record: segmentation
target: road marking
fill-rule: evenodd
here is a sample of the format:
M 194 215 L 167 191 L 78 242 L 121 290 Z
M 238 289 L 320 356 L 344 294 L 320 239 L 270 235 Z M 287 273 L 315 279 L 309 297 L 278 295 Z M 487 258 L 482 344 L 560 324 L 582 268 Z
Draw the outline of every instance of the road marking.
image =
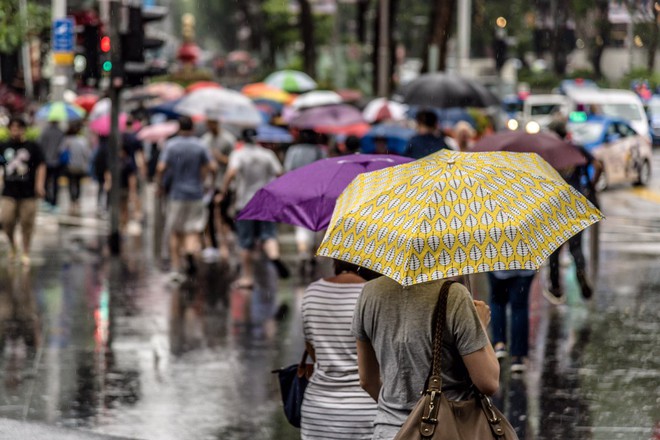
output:
M 646 188 L 633 188 L 632 193 L 636 196 L 646 200 L 651 201 L 656 203 L 660 203 L 660 193 L 651 190 Z

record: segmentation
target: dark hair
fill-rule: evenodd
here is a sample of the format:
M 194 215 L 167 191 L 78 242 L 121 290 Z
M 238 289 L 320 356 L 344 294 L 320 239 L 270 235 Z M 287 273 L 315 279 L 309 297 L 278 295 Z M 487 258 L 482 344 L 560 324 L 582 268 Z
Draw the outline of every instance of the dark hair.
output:
M 67 131 L 67 135 L 78 135 L 82 128 L 82 123 L 78 121 L 71 121 L 69 124 Z
M 19 126 L 21 128 L 25 129 L 27 128 L 27 124 L 24 118 L 23 118 L 19 116 L 12 116 L 9 121 L 8 126 L 9 127 L 10 127 L 15 124 Z
M 257 135 L 257 131 L 253 128 L 247 128 L 241 131 L 241 139 L 242 141 L 252 143 L 255 139 Z
M 355 135 L 351 135 L 346 138 L 345 143 L 346 150 L 351 153 L 355 153 L 359 151 L 361 146 L 361 139 Z
M 417 123 L 426 127 L 433 128 L 437 127 L 438 121 L 438 116 L 433 110 L 423 109 L 418 111 L 415 118 Z
M 317 143 L 317 135 L 315 131 L 310 129 L 303 129 L 299 132 L 298 136 L 298 140 L 300 143 L 307 144 L 313 144 Z
M 372 280 L 381 276 L 381 274 L 357 265 L 341 260 L 335 259 L 333 264 L 335 276 L 343 272 L 347 271 L 355 273 L 364 279 L 368 281 Z
M 180 118 L 179 116 L 179 121 L 180 131 L 192 131 L 194 127 L 194 124 L 191 118 L 187 116 L 181 116 Z

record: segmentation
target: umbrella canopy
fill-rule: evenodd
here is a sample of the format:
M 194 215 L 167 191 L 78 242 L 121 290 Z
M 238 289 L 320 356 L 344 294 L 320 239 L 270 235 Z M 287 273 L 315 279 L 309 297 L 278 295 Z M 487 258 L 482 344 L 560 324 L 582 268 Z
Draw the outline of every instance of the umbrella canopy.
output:
M 587 199 L 566 183 L 556 171 L 536 154 L 503 152 L 467 153 L 443 150 L 415 162 L 358 176 L 342 194 L 338 201 L 325 237 L 318 251 L 318 255 L 349 261 L 383 274 L 405 286 L 458 275 L 499 270 L 538 269 L 549 255 L 570 237 L 604 217 Z
M 245 86 L 241 89 L 241 93 L 254 100 L 263 99 L 273 101 L 282 104 L 291 102 L 293 98 L 292 95 L 280 89 L 264 83 L 253 83 Z
M 322 91 L 316 91 L 306 92 L 294 99 L 290 106 L 296 109 L 302 109 L 335 104 L 339 104 L 343 102 L 342 97 L 335 92 L 326 90 Z
M 98 101 L 99 97 L 93 94 L 85 94 L 75 97 L 74 104 L 84 109 L 88 114 L 92 109 Z
M 82 120 L 86 113 L 84 109 L 73 104 L 69 104 L 61 101 L 51 103 L 47 104 L 40 108 L 35 115 L 35 118 L 40 121 L 59 122 Z
M 319 107 L 317 107 L 301 111 L 299 114 L 289 121 L 289 126 L 304 129 L 313 129 L 320 126 L 329 127 L 341 127 L 365 122 L 360 111 L 355 107 L 345 104 L 336 104 Z
M 580 165 L 586 165 L 588 161 L 578 148 L 571 144 L 562 140 L 561 138 L 553 133 L 547 133 L 545 132 L 533 134 L 522 131 L 508 131 L 486 136 L 480 140 L 472 147 L 472 151 L 499 151 L 522 152 L 537 153 L 546 161 L 556 169 L 560 170 Z
M 405 86 L 403 90 L 403 102 L 410 105 L 441 108 L 458 107 L 486 107 L 499 105 L 499 99 L 484 86 L 474 80 L 451 74 L 439 73 L 423 74 Z
M 280 89 L 290 93 L 302 93 L 317 89 L 317 83 L 308 75 L 302 72 L 293 70 L 282 70 L 271 74 L 263 81 L 269 85 Z
M 374 126 L 361 140 L 361 150 L 365 153 L 374 153 L 376 150 L 376 140 L 381 139 L 385 139 L 387 143 L 388 153 L 403 155 L 408 145 L 410 139 L 416 134 L 415 130 L 397 125 L 393 124 L 382 124 Z
M 99 117 L 110 113 L 112 105 L 111 101 L 108 97 L 98 100 L 93 107 L 88 116 L 89 120 L 94 120 L 99 118 Z
M 389 120 L 399 121 L 406 119 L 407 107 L 406 105 L 389 100 L 385 98 L 377 98 L 368 103 L 363 111 L 363 115 L 366 120 L 371 123 Z
M 243 221 L 248 219 L 279 222 L 302 226 L 317 231 L 327 228 L 337 199 L 341 193 L 349 184 L 359 174 L 409 162 L 411 159 L 398 156 L 380 155 L 351 155 L 320 160 L 286 173 L 259 190 L 239 214 L 238 219 Z
M 262 118 L 257 108 L 251 100 L 238 92 L 226 89 L 204 88 L 195 91 L 187 95 L 174 107 L 174 111 L 180 114 L 200 118 L 205 117 L 210 113 L 217 113 L 221 121 L 225 123 L 243 127 L 256 127 L 262 123 Z
M 183 87 L 176 83 L 166 81 L 153 83 L 132 90 L 132 91 L 128 97 L 129 100 L 150 100 L 147 104 L 149 106 L 157 105 L 162 103 L 179 99 L 186 93 Z
M 286 144 L 293 142 L 293 136 L 285 129 L 267 124 L 263 124 L 256 128 L 257 134 L 256 141 L 265 143 Z
M 192 83 L 185 88 L 185 93 L 191 93 L 198 90 L 211 88 L 212 89 L 221 89 L 222 87 L 221 85 L 215 82 L 211 81 L 198 81 Z
M 173 119 L 181 116 L 175 109 L 181 100 L 182 99 L 176 99 L 178 100 L 168 101 L 152 107 L 149 107 L 148 110 L 150 114 L 161 114 L 165 115 L 165 117 Z
M 352 136 L 363 137 L 371 128 L 371 126 L 365 122 L 358 123 L 344 126 L 318 126 L 314 128 L 314 131 L 321 134 L 326 134 L 338 136 Z
M 100 136 L 109 136 L 111 131 L 111 119 L 110 114 L 105 114 L 91 121 L 89 125 L 89 129 L 93 132 Z M 119 128 L 120 132 L 124 132 L 126 128 L 127 116 L 125 113 L 120 113 L 119 118 Z
M 163 141 L 176 134 L 179 130 L 179 123 L 176 121 L 166 121 L 164 122 L 150 125 L 143 128 L 137 133 L 137 137 L 140 141 L 144 141 L 154 143 Z

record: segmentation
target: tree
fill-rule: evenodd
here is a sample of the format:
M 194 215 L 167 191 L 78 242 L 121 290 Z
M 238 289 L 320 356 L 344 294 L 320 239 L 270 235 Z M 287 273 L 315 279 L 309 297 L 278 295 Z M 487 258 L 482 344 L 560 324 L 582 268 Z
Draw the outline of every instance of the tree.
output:
M 314 32 L 314 18 L 309 0 L 298 0 L 298 4 L 300 8 L 299 19 L 300 35 L 303 45 L 303 68 L 305 72 L 312 77 L 316 77 L 316 52 Z
M 653 14 L 653 21 L 651 24 L 651 30 L 650 41 L 648 47 L 647 68 L 649 72 L 653 72 L 655 65 L 655 60 L 660 38 L 660 10 L 659 12 L 660 4 L 657 2 L 653 2 L 652 12 Z
M 438 70 L 443 71 L 446 69 L 446 61 L 448 50 L 447 45 L 451 31 L 454 18 L 454 12 L 456 8 L 456 0 L 434 0 L 431 7 L 431 20 L 429 24 L 427 40 L 428 41 L 427 54 L 424 58 L 424 64 L 423 71 L 428 71 L 429 67 L 429 60 L 428 51 L 430 47 L 437 47 L 438 53 Z
M 18 2 L 11 0 L 0 0 L 0 52 L 5 53 L 10 53 L 18 49 L 26 36 L 31 36 L 38 35 L 50 26 L 50 9 L 42 5 L 31 2 L 27 2 L 27 19 L 22 21 L 18 6 Z

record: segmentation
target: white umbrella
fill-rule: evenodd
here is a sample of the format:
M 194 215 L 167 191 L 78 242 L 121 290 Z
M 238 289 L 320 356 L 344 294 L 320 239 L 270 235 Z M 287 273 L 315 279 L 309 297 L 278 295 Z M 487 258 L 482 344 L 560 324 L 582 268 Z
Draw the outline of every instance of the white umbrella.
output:
M 321 106 L 342 103 L 343 101 L 342 97 L 334 91 L 310 91 L 299 96 L 292 102 L 291 106 L 295 109 L 301 109 Z
M 371 123 L 379 121 L 392 120 L 398 121 L 406 119 L 407 106 L 393 101 L 390 101 L 385 98 L 376 98 L 369 103 L 365 108 L 363 112 L 363 115 L 366 120 Z
M 91 121 L 98 119 L 100 117 L 110 113 L 112 105 L 110 98 L 103 98 L 98 101 L 91 110 L 87 118 Z
M 198 118 L 200 117 L 205 118 L 211 113 L 216 115 L 224 123 L 230 124 L 243 127 L 255 127 L 261 124 L 262 118 L 258 110 L 251 100 L 238 92 L 226 89 L 205 88 L 196 90 L 183 97 L 179 103 L 174 107 L 174 111 L 180 114 Z

